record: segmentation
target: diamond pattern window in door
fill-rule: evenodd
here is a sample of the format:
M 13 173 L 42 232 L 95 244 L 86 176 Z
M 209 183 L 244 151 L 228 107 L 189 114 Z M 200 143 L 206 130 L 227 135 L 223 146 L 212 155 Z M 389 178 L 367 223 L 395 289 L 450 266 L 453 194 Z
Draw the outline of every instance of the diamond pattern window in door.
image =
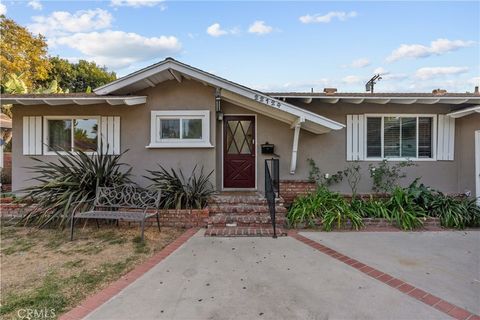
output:
M 252 121 L 244 120 L 245 121 L 229 120 L 227 127 L 227 154 L 252 154 L 253 144 L 253 130 Z

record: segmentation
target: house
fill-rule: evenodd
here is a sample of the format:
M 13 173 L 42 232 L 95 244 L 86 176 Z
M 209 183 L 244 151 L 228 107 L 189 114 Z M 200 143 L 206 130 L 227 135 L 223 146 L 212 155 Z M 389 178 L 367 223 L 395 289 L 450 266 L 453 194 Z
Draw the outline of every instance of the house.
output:
M 362 178 L 358 192 L 368 192 L 372 189 L 367 166 L 386 158 L 393 161 L 410 159 L 417 165 L 407 169 L 410 181 L 419 176 L 424 183 L 445 192 L 480 194 L 480 96 L 478 90 L 473 93 L 449 93 L 439 90 L 429 93 L 339 93 L 329 88 L 322 93 L 263 93 L 203 71 L 168 57 L 163 61 L 135 72 L 96 89 L 93 94 L 2 95 L 2 104 L 13 104 L 13 190 L 18 190 L 32 183 L 30 173 L 25 168 L 34 164 L 31 156 L 54 160 L 54 151 L 57 146 L 88 151 L 109 145 L 108 153 L 117 154 L 128 149 L 123 160 L 132 166 L 135 177 L 140 184 L 148 183 L 142 177 L 147 169 L 155 169 L 157 163 L 188 172 L 196 165 L 202 165 L 206 171 L 214 170 L 213 177 L 217 190 L 264 190 L 264 159 L 278 157 L 280 165 L 280 181 L 292 184 L 306 180 L 309 173 L 307 159 L 312 157 L 323 173 L 333 173 L 343 169 L 353 161 L 358 161 L 362 167 Z M 343 193 L 350 190 L 346 183 L 342 182 L 336 188 Z M 273 146 L 273 150 L 263 154 L 261 144 Z

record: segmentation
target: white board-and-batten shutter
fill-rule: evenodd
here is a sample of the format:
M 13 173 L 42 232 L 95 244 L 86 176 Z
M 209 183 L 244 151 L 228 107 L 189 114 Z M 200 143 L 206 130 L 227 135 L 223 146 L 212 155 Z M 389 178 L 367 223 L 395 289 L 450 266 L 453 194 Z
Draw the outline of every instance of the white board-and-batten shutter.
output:
M 103 153 L 112 155 L 116 155 L 120 154 L 120 116 L 101 116 L 101 145 Z
M 23 155 L 42 155 L 42 116 L 23 116 Z
M 364 160 L 365 140 L 365 115 L 347 115 L 347 129 L 346 127 L 347 137 L 346 141 L 347 143 L 347 161 L 351 161 Z
M 444 115 L 438 115 L 437 138 L 437 160 L 454 160 L 454 151 L 455 129 L 455 119 L 451 117 Z

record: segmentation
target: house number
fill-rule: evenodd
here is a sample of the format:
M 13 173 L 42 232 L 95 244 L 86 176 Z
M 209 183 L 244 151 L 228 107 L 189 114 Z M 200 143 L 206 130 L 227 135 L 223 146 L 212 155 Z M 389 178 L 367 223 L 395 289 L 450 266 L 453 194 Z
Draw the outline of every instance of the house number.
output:
M 273 99 L 263 96 L 256 94 L 255 93 L 254 100 L 271 106 L 280 108 L 281 107 L 281 103 L 276 101 Z

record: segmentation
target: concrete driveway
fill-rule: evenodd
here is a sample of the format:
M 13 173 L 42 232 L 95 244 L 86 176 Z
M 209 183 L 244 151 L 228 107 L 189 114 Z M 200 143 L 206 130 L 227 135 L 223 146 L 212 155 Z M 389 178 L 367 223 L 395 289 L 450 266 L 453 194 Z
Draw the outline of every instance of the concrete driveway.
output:
M 437 232 L 371 232 L 367 233 L 335 232 L 330 233 L 310 232 L 301 232 L 302 235 L 391 275 L 413 284 L 418 287 L 476 314 L 480 314 L 480 231 L 441 231 Z
M 118 294 L 89 315 L 89 319 L 327 319 L 451 319 L 449 316 L 361 272 L 290 237 L 276 239 L 266 238 L 209 238 L 202 236 L 205 230 L 201 230 L 177 250 Z M 440 250 L 445 257 L 455 254 L 451 259 L 462 265 L 462 269 L 438 273 L 437 269 L 450 269 L 450 264 L 441 265 L 446 259 L 432 260 L 432 266 L 410 270 L 417 274 L 412 280 L 419 287 L 429 283 L 423 290 L 438 290 L 439 296 L 475 311 L 474 299 L 478 298 L 478 284 L 468 284 L 467 278 L 474 281 L 472 276 L 478 266 L 478 232 L 462 238 L 460 233 L 438 233 L 445 245 L 435 245 L 429 249 L 429 242 L 417 243 L 415 236 L 422 242 L 431 237 L 430 242 L 435 243 L 435 233 L 415 233 L 406 248 L 396 243 L 412 237 L 410 233 L 303 233 L 308 237 L 346 251 L 353 256 L 357 255 L 381 270 L 410 273 L 399 267 L 400 262 L 389 262 L 397 251 L 409 259 L 410 247 L 424 247 L 423 254 Z M 429 270 L 432 283 L 438 278 L 453 278 L 446 281 L 457 288 L 451 290 L 441 289 L 423 278 L 424 270 Z M 465 261 L 465 255 L 449 252 L 458 250 L 470 251 L 472 256 Z M 359 252 L 375 251 L 379 254 L 366 254 L 361 257 Z M 429 257 L 423 257 L 422 264 L 428 265 Z M 470 273 L 459 276 L 464 271 Z M 390 255 L 384 255 L 391 249 Z M 456 234 L 449 238 L 448 234 Z

